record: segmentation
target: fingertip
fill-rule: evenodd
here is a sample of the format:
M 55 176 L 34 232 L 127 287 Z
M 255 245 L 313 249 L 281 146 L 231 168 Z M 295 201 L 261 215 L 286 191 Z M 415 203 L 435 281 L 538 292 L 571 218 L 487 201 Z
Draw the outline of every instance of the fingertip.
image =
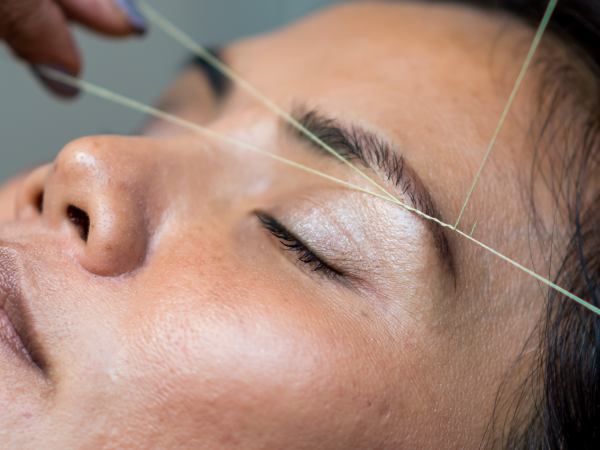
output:
M 31 64 L 30 69 L 33 74 L 48 91 L 57 97 L 63 99 L 75 99 L 80 94 L 80 90 L 74 86 L 66 84 L 48 75 L 48 71 L 44 69 L 48 69 L 73 77 L 77 75 L 61 66 L 51 64 L 49 65 L 39 65 Z
M 114 36 L 128 36 L 134 33 L 138 35 L 143 35 L 147 30 L 147 22 L 141 12 L 136 2 L 132 0 L 56 0 L 63 10 L 65 14 L 70 20 L 78 22 L 85 26 L 103 34 Z
M 125 16 L 133 30 L 136 34 L 140 35 L 144 35 L 147 31 L 148 25 L 146 20 L 139 8 L 134 0 L 115 0 L 115 4 L 121 11 Z

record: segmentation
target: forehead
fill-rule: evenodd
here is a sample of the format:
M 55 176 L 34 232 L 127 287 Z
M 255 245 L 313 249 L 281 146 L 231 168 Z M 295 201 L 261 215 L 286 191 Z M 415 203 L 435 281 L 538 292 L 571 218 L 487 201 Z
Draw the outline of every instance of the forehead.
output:
M 509 94 L 521 61 L 533 32 L 507 16 L 485 13 L 466 6 L 399 2 L 365 2 L 335 7 L 278 32 L 238 44 L 228 50 L 226 57 L 242 75 L 280 105 L 288 107 L 298 102 L 322 108 L 343 120 L 375 128 L 395 143 L 417 168 L 421 175 L 440 196 L 442 204 L 449 205 L 447 215 L 455 215 L 458 199 L 468 188 Z M 494 163 L 513 168 L 524 165 L 522 148 L 525 135 L 521 125 L 508 122 L 503 133 L 504 142 L 494 154 Z M 514 107 L 514 112 L 527 110 L 534 91 L 528 78 Z M 238 91 L 232 103 L 238 105 L 253 102 Z M 448 189 L 449 178 L 440 175 L 441 168 L 452 174 L 454 191 Z
M 383 94 L 390 100 L 400 100 L 417 105 L 425 99 L 434 101 L 457 99 L 450 89 L 458 89 L 463 101 L 484 100 L 487 92 L 491 92 L 490 60 L 493 53 L 494 64 L 513 66 L 514 50 L 507 41 L 503 53 L 498 36 L 507 19 L 462 6 L 396 2 L 367 2 L 331 8 L 295 25 L 274 33 L 233 46 L 227 54 L 231 62 L 250 79 L 274 95 L 290 96 L 289 91 L 303 97 L 315 94 L 319 98 L 347 97 L 350 91 L 355 101 L 362 98 L 356 93 Z
M 228 50 L 226 57 L 244 77 L 283 107 L 299 102 L 326 107 L 329 112 L 349 121 L 359 121 L 366 125 L 375 124 L 397 142 L 415 148 L 427 137 L 427 145 L 435 141 L 447 142 L 449 133 L 456 136 L 460 151 L 484 148 L 507 98 L 521 59 L 515 56 L 515 35 L 526 45 L 532 32 L 506 17 L 484 13 L 473 8 L 454 5 L 429 5 L 424 3 L 386 2 L 365 2 L 331 8 L 295 25 L 274 33 L 233 46 Z M 510 33 L 502 33 L 508 22 L 511 26 Z M 242 95 L 238 98 L 243 102 L 247 98 Z

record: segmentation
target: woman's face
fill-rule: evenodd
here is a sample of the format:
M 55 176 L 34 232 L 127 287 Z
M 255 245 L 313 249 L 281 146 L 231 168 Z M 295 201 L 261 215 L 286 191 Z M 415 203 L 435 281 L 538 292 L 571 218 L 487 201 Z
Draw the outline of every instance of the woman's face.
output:
M 516 388 L 521 381 L 512 367 L 535 323 L 542 296 L 538 286 L 485 251 L 395 205 L 298 170 L 255 153 L 160 122 L 152 122 L 142 137 L 99 136 L 82 138 L 67 145 L 53 163 L 30 174 L 19 186 L 15 210 L 0 228 L 0 434 L 3 448 L 424 448 L 464 448 L 478 445 L 491 417 L 500 385 Z M 410 4 L 363 4 L 335 8 L 283 31 L 226 48 L 224 58 L 246 79 L 334 147 L 354 156 L 355 163 L 405 202 L 454 223 L 522 60 L 521 50 L 531 33 L 515 23 L 502 35 L 508 20 L 457 7 Z M 174 114 L 369 189 L 366 180 L 304 139 L 244 92 L 233 86 L 219 98 L 201 67 L 189 67 L 169 91 L 161 105 Z M 526 207 L 521 199 L 532 153 L 526 139 L 536 86 L 524 88 L 460 226 L 512 258 L 531 264 Z

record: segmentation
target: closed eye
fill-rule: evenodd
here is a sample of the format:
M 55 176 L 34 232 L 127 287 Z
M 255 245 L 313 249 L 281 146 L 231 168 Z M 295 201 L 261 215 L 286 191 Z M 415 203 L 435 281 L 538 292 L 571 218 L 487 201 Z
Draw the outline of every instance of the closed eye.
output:
M 344 277 L 343 273 L 326 262 L 276 219 L 265 213 L 257 212 L 256 215 L 263 227 L 279 241 L 285 250 L 295 253 L 297 260 L 307 266 L 312 272 L 319 273 L 333 279 Z

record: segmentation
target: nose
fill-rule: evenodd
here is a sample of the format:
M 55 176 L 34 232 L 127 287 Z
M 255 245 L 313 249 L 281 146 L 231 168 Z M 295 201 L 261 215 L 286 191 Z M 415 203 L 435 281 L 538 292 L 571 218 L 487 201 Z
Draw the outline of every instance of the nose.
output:
M 81 265 L 88 271 L 101 276 L 117 276 L 133 271 L 142 264 L 146 256 L 150 234 L 148 213 L 147 183 L 151 176 L 141 163 L 142 156 L 131 149 L 139 147 L 127 138 L 107 137 L 89 137 L 72 142 L 63 149 L 53 164 L 43 167 L 32 173 L 24 183 L 17 205 L 18 214 L 22 218 L 37 215 L 51 228 L 65 233 L 70 246 L 74 248 Z

